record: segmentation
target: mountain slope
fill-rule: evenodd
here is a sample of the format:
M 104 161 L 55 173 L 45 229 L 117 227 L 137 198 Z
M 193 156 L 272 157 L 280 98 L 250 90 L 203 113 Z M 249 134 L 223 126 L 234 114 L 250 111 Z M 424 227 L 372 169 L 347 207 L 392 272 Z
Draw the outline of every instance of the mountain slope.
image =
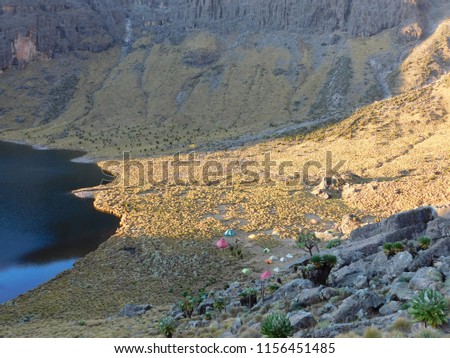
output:
M 435 73 L 422 62 L 434 55 L 430 47 L 442 48 L 445 61 L 446 25 L 442 25 L 425 43 L 418 45 L 435 23 L 450 13 L 445 1 L 328 1 L 228 1 L 189 2 L 180 0 L 160 2 L 68 0 L 64 2 L 46 2 L 42 7 L 33 2 L 2 2 L 3 42 L 0 52 L 5 61 L 0 88 L 0 138 L 58 147 L 86 149 L 95 157 L 119 157 L 125 149 L 139 156 L 184 150 L 194 147 L 232 146 L 235 140 L 248 136 L 256 138 L 288 128 L 296 128 L 306 122 L 343 119 L 359 107 L 424 84 L 447 71 L 446 62 L 439 61 Z M 88 13 L 82 31 L 72 28 L 77 15 Z M 411 53 L 412 58 L 402 63 L 404 54 Z M 417 63 L 416 68 L 408 68 L 408 62 Z

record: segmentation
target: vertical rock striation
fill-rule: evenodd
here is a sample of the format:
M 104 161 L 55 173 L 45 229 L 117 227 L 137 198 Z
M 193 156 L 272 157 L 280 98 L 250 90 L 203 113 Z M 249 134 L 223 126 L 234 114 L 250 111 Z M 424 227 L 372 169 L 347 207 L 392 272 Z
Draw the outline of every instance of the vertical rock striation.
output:
M 434 2 L 442 2 L 443 0 L 250 0 L 240 0 L 0 0 L 0 69 L 4 69 L 12 65 L 22 65 L 35 59 L 51 57 L 56 54 L 77 50 L 98 52 L 123 41 L 125 29 L 125 19 L 129 17 L 135 30 L 148 29 L 162 35 L 196 29 L 206 29 L 220 33 L 229 33 L 237 31 L 267 31 L 280 30 L 307 33 L 343 31 L 353 36 L 371 36 L 385 29 L 404 24 L 420 22 Z

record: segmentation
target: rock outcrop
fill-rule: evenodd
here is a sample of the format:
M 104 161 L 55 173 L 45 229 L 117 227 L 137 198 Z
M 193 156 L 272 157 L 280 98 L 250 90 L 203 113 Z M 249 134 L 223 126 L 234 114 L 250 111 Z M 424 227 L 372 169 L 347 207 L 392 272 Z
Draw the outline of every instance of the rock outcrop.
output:
M 15 0 L 9 1 L 1 0 L 0 5 L 0 70 L 14 65 L 20 67 L 31 61 L 42 59 L 51 58 L 59 54 L 77 50 L 97 52 L 105 50 L 123 38 L 125 30 L 125 21 L 126 13 L 121 2 L 116 0 L 102 1 L 80 0 L 65 0 L 61 1 L 55 0 L 37 1 L 25 0 L 21 1 Z

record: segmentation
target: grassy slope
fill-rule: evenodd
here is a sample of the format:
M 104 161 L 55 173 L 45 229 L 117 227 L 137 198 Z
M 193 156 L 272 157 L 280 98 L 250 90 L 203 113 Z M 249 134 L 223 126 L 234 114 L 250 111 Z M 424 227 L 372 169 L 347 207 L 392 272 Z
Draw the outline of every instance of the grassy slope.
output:
M 393 42 L 393 32 L 387 31 L 381 35 L 363 40 L 346 39 L 344 34 L 337 44 L 326 44 L 327 38 L 305 38 L 279 33 L 269 35 L 257 34 L 238 37 L 217 38 L 210 34 L 202 32 L 190 34 L 179 46 L 168 42 L 157 44 L 147 35 L 133 43 L 133 48 L 127 56 L 121 56 L 118 47 L 97 55 L 85 54 L 28 66 L 23 72 L 9 71 L 3 74 L 0 89 L 4 91 L 2 98 L 3 115 L 0 115 L 0 124 L 5 130 L 0 133 L 0 138 L 25 140 L 34 143 L 59 147 L 84 148 L 97 157 L 118 157 L 123 150 L 130 150 L 137 156 L 141 156 L 187 148 L 193 144 L 199 145 L 224 140 L 304 121 L 320 115 L 341 117 L 362 103 L 371 103 L 378 94 L 373 90 L 374 76 L 372 69 L 364 65 L 370 56 L 389 51 L 395 55 L 398 50 Z M 65 78 L 73 74 L 77 80 L 72 98 L 56 98 L 51 94 L 65 92 L 62 87 L 51 93 L 57 78 Z M 201 52 L 219 56 L 216 62 L 200 66 L 186 64 L 186 56 Z M 336 106 L 331 105 L 333 95 L 326 92 L 326 88 L 333 88 L 333 82 L 343 89 L 344 101 Z M 61 112 L 47 124 L 44 120 L 46 112 L 53 110 L 55 103 L 60 105 Z M 340 57 L 348 58 L 350 67 L 334 68 Z M 311 113 L 311 108 L 322 108 L 318 113 Z M 16 123 L 18 117 L 24 117 L 25 123 Z

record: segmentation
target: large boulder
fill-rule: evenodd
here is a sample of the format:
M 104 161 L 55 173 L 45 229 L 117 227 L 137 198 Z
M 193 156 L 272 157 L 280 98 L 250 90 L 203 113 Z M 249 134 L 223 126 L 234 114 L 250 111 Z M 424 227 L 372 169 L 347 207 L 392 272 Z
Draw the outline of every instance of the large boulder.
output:
M 358 289 L 362 288 L 367 287 L 368 283 L 367 275 L 370 262 L 359 260 L 354 262 L 335 271 L 330 275 L 330 281 L 334 283 L 332 284 L 337 287 L 354 287 Z
M 196 315 L 201 315 L 205 314 L 208 310 L 212 309 L 214 305 L 214 300 L 210 299 L 206 299 L 208 300 L 203 300 L 196 309 L 194 313 Z
M 413 257 L 408 251 L 404 251 L 397 254 L 386 262 L 386 266 L 384 268 L 388 279 L 392 279 L 397 277 L 405 271 L 407 267 L 413 262 Z
M 404 281 L 398 281 L 393 284 L 390 289 L 386 295 L 386 299 L 389 301 L 393 300 L 397 301 L 401 301 L 403 302 L 408 301 L 414 297 L 415 295 L 415 291 L 409 288 L 409 283 Z
M 408 266 L 407 270 L 413 272 L 417 271 L 419 269 L 424 267 L 431 266 L 436 258 L 445 255 L 450 255 L 450 238 L 444 238 L 439 240 L 427 250 L 421 251 L 419 253 L 414 259 Z
M 428 224 L 426 232 L 426 237 L 427 235 L 430 239 L 434 240 L 442 238 L 450 237 L 450 220 L 449 218 L 445 218 L 439 217 Z
M 379 310 L 380 315 L 385 316 L 393 314 L 397 312 L 401 309 L 401 304 L 397 301 L 390 301 L 382 306 Z
M 440 271 L 433 267 L 425 267 L 420 269 L 419 269 L 412 279 L 410 280 L 409 284 L 409 288 L 415 290 L 421 290 L 429 288 L 436 289 L 442 287 L 444 280 L 444 276 Z
M 324 287 L 320 286 L 318 287 L 302 290 L 302 291 L 299 295 L 295 297 L 293 301 L 298 304 L 304 307 L 310 306 L 320 302 L 324 299 L 321 292 Z
M 302 290 L 311 289 L 314 285 L 310 280 L 302 279 L 296 279 L 280 287 L 275 293 L 270 300 L 275 301 L 281 299 L 291 299 L 298 295 Z
M 356 293 L 349 297 L 344 300 L 332 316 L 333 321 L 338 323 L 349 322 L 354 320 L 358 318 L 361 319 L 367 315 L 375 312 L 384 304 L 384 300 L 379 296 L 375 293 L 367 289 L 363 289 L 356 292 Z
M 293 325 L 294 332 L 296 332 L 302 329 L 308 329 L 314 327 L 317 323 L 316 319 L 314 318 L 312 314 L 306 311 L 298 311 L 296 312 L 292 312 L 288 314 L 288 319 L 290 320 L 292 327 Z

